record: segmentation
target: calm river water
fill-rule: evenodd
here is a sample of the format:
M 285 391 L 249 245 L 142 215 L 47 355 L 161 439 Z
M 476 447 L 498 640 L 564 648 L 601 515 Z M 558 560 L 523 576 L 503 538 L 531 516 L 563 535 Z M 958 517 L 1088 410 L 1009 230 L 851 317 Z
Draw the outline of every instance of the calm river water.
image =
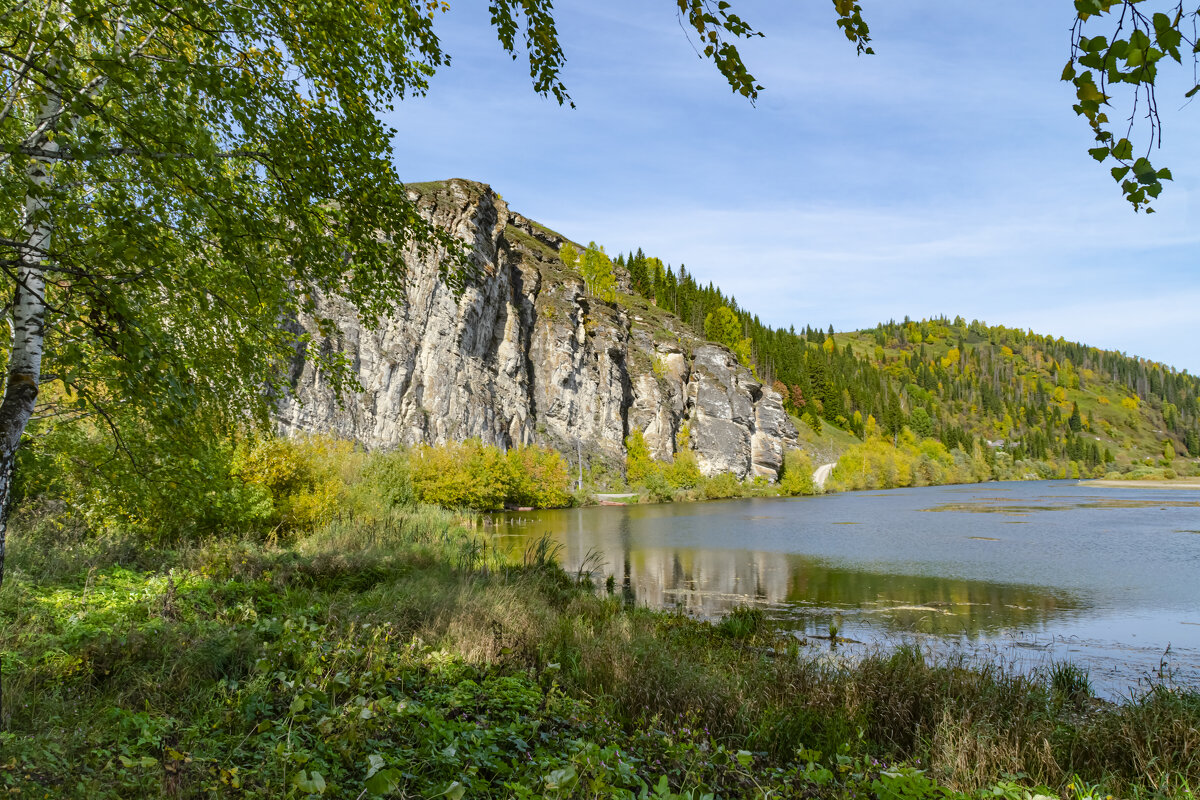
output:
M 1066 658 L 1088 668 L 1097 691 L 1115 697 L 1160 671 L 1164 658 L 1177 683 L 1200 687 L 1200 491 L 1096 488 L 1062 480 L 860 492 L 817 497 L 595 508 L 503 514 L 492 518 L 499 545 L 516 551 L 546 533 L 562 546 L 560 560 L 569 571 L 599 561 L 598 584 L 612 574 L 618 591 L 634 602 L 658 608 L 680 607 L 697 616 L 714 619 L 736 605 L 758 605 L 802 636 L 825 636 L 833 622 L 841 635 L 870 646 L 914 639 L 938 653 L 959 650 L 1029 669 Z

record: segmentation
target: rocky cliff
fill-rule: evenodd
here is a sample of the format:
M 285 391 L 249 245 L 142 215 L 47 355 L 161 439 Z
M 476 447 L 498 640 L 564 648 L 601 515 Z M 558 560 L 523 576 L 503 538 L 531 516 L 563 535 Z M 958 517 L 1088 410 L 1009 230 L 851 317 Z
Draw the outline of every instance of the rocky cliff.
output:
M 587 460 L 619 468 L 624 459 L 624 439 L 633 429 L 641 429 L 654 456 L 671 461 L 680 427 L 687 423 L 702 472 L 776 478 L 785 448 L 795 446 L 796 435 L 777 393 L 763 385 L 724 348 L 696 338 L 673 317 L 638 297 L 622 294 L 615 304 L 586 295 L 581 277 L 564 266 L 556 253 L 565 239 L 512 211 L 487 185 L 454 180 L 411 188 L 423 214 L 467 242 L 482 274 L 458 297 L 438 276 L 438 258 L 412 256 L 406 281 L 407 301 L 375 329 L 364 328 L 352 308 L 334 298 L 324 300 L 321 312 L 338 323 L 335 338 L 315 338 L 310 347 L 332 348 L 348 356 L 363 390 L 339 402 L 326 381 L 301 354 L 293 368 L 294 392 L 279 404 L 279 423 L 286 432 L 332 432 L 374 448 L 475 438 L 501 446 L 536 443 L 557 447 L 573 461 L 579 447 Z

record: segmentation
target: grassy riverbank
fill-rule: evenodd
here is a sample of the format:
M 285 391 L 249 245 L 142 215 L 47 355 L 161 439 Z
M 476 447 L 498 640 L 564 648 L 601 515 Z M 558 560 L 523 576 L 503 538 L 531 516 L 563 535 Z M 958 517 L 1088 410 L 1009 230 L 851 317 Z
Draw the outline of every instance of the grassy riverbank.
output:
M 5 693 L 0 751 L 0 786 L 23 798 L 181 797 L 684 797 L 688 796 L 863 797 L 1187 796 L 1200 782 L 1200 696 L 1157 687 L 1118 707 L 1091 703 L 1071 669 L 1026 678 L 990 665 L 932 664 L 906 650 L 837 667 L 824 657 L 828 645 L 803 647 L 775 635 L 756 612 L 741 612 L 716 625 L 634 608 L 558 569 L 547 546 L 532 549 L 521 564 L 504 563 L 468 519 L 432 508 L 380 508 L 333 520 L 286 543 L 217 535 L 197 544 L 149 547 L 113 534 L 97 536 L 18 519 L 0 602 Z

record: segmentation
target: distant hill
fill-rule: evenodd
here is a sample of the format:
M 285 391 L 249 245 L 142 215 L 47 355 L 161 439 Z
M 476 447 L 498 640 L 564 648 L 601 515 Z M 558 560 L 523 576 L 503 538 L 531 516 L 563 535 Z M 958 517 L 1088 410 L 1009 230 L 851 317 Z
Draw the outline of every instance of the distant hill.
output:
M 1093 469 L 1104 461 L 1122 470 L 1178 456 L 1200 457 L 1200 428 L 1198 422 L 1200 379 L 1166 365 L 1018 329 L 943 319 L 886 323 L 870 330 L 834 336 L 839 346 L 862 350 L 903 393 L 909 425 L 920 408 L 928 412 L 933 428 L 955 426 L 1007 450 L 1015 459 L 1074 460 Z
M 895 439 L 906 427 L 919 437 L 939 439 L 948 449 L 971 453 L 978 445 L 1001 477 L 1053 477 L 1169 469 L 1194 473 L 1200 453 L 1200 378 L 1159 363 L 1027 331 L 957 318 L 882 323 L 873 329 L 838 333 L 811 328 L 772 329 L 712 283 L 704 284 L 682 266 L 677 270 L 639 252 L 617 257 L 615 267 L 628 273 L 631 291 L 671 312 L 700 335 L 740 350 L 762 378 L 783 395 L 786 409 L 821 435 L 806 437 L 819 456 L 822 445 L 835 453 L 847 447 L 828 437 L 826 424 L 863 438 L 872 417 L 879 432 Z M 729 309 L 738 324 L 732 340 L 711 323 L 722 307 Z

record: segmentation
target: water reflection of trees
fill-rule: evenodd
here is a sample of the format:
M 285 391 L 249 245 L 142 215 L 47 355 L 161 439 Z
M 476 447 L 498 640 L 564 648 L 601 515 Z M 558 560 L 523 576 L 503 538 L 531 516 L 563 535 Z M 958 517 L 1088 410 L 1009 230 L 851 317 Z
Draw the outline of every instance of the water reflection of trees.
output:
M 718 616 L 737 604 L 756 603 L 777 606 L 801 618 L 806 614 L 825 617 L 834 612 L 853 614 L 864 622 L 882 624 L 891 629 L 943 634 L 980 634 L 1006 627 L 1025 628 L 1043 623 L 1071 607 L 1063 599 L 1032 588 L 974 581 L 882 573 L 844 568 L 800 556 L 739 550 L 701 551 L 658 548 L 645 548 L 623 552 L 619 563 L 611 564 L 618 584 L 630 588 L 637 601 L 655 607 L 680 607 L 703 616 Z
M 574 572 L 592 551 L 601 553 L 604 566 L 600 580 L 613 576 L 615 589 L 629 600 L 652 607 L 681 608 L 699 616 L 717 617 L 737 605 L 752 603 L 774 607 L 778 613 L 796 617 L 798 629 L 807 629 L 813 619 L 826 619 L 835 613 L 894 630 L 953 635 L 986 633 L 1009 627 L 1029 628 L 1042 625 L 1074 607 L 1069 599 L 1033 587 L 926 576 L 900 575 L 843 566 L 799 555 L 732 549 L 649 546 L 638 544 L 632 528 L 632 515 L 614 508 L 603 520 L 576 514 L 553 525 L 539 525 L 536 519 L 524 530 L 512 530 L 506 540 L 511 550 L 548 531 L 562 546 L 563 566 Z
M 794 557 L 789 565 L 790 582 L 785 602 L 855 609 L 876 614 L 891 628 L 941 634 L 980 633 L 1007 627 L 1028 627 L 1044 623 L 1074 607 L 1068 599 L 1032 587 L 925 576 L 899 575 L 841 568 Z

